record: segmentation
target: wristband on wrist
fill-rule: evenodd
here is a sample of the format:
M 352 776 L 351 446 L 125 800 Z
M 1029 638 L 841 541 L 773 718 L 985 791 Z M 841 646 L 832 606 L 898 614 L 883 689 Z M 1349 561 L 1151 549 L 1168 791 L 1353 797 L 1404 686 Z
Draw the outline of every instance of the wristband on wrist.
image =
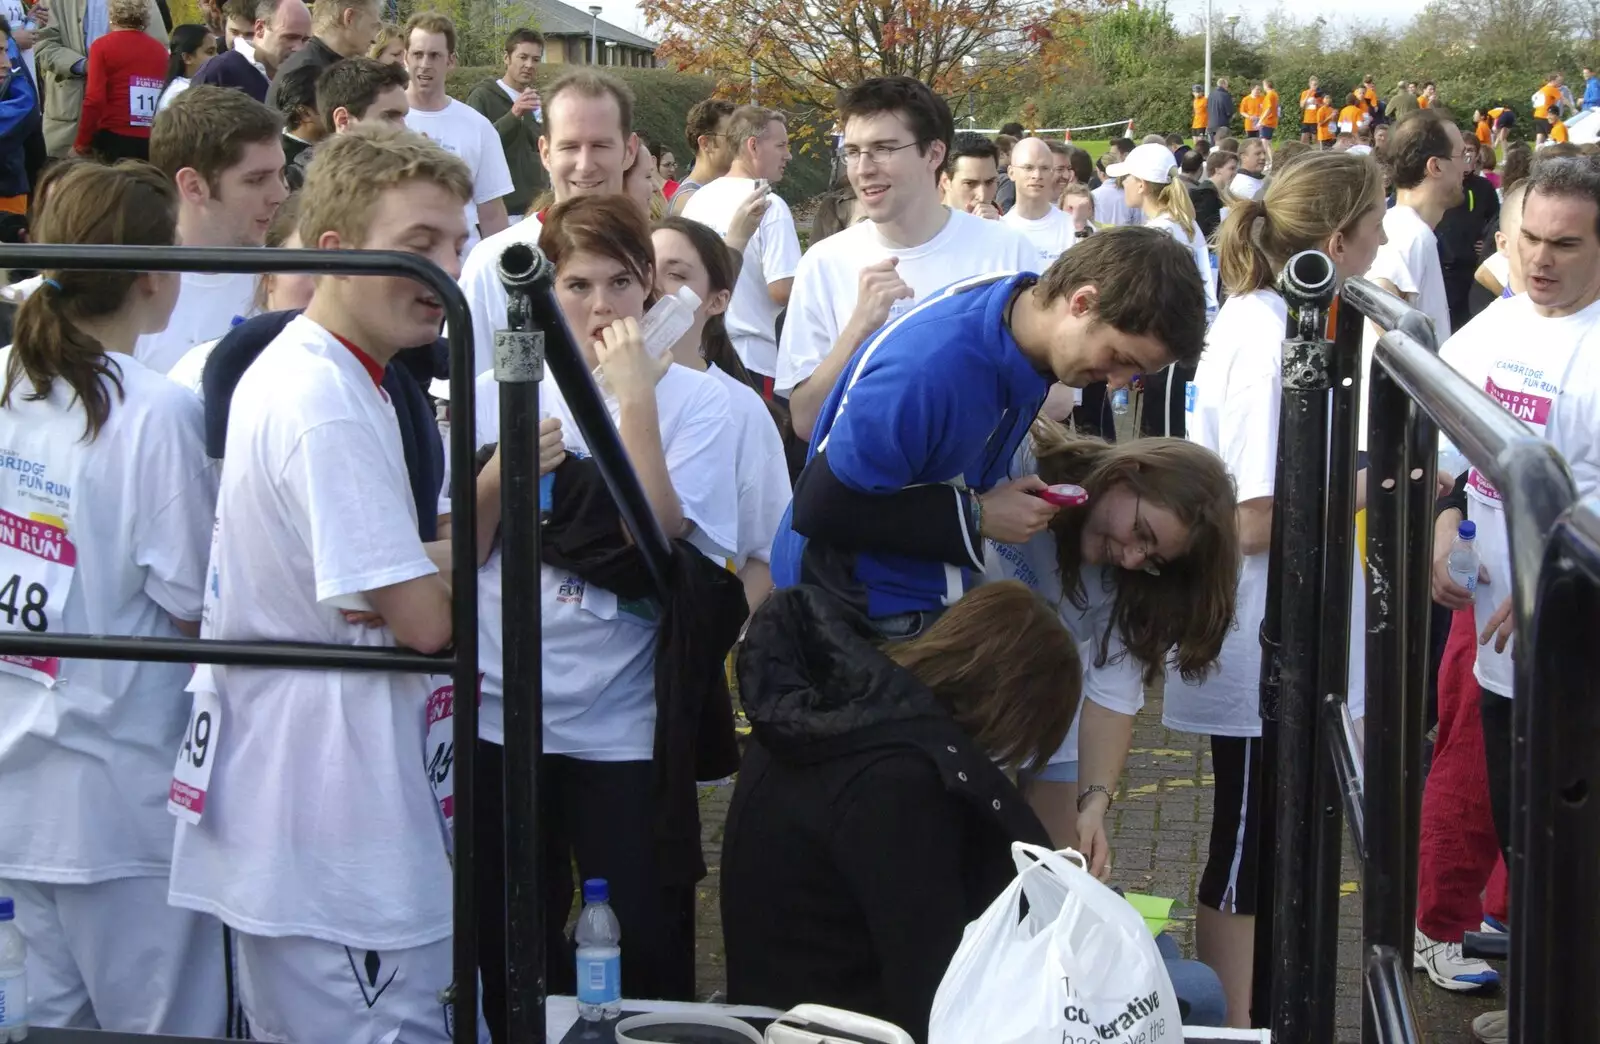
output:
M 1100 784 L 1090 784 L 1082 788 L 1077 799 L 1077 811 L 1083 812 L 1086 799 L 1096 793 L 1106 795 L 1108 811 L 1113 801 L 1113 796 L 1109 788 Z

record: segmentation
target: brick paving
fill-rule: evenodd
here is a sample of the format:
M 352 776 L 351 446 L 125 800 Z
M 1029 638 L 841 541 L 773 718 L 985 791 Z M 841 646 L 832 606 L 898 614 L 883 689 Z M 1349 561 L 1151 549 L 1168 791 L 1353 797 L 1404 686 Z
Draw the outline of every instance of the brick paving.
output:
M 1208 746 L 1204 738 L 1167 730 L 1160 724 L 1161 697 L 1153 693 L 1137 721 L 1133 745 L 1110 827 L 1115 883 L 1128 890 L 1177 899 L 1168 931 L 1192 955 L 1195 889 L 1202 870 L 1211 810 L 1213 780 Z M 731 787 L 714 787 L 702 791 L 705 855 L 710 871 L 699 890 L 697 981 L 701 999 L 720 1000 L 725 985 L 718 892 L 721 839 Z M 1339 933 L 1339 976 L 1336 1005 L 1339 1044 L 1359 1044 L 1361 1033 L 1359 873 L 1347 845 Z M 1412 997 L 1423 1039 L 1430 1044 L 1473 1044 L 1468 1025 L 1476 1014 L 1505 1004 L 1501 992 L 1478 998 L 1438 990 L 1420 973 L 1412 977 Z

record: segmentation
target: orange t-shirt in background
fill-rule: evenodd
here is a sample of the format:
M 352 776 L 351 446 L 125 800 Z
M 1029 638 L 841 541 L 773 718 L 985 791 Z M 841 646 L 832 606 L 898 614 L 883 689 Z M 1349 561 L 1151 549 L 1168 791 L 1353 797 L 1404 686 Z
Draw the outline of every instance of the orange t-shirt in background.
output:
M 1491 123 L 1487 120 L 1481 120 L 1476 123 L 1475 133 L 1477 140 L 1481 143 L 1486 145 L 1491 143 Z
M 1319 102 L 1311 90 L 1307 89 L 1301 92 L 1300 99 L 1300 107 L 1303 114 L 1302 123 L 1315 123 Z
M 1193 110 L 1192 129 L 1199 130 L 1207 129 L 1208 125 L 1207 114 L 1207 99 L 1203 97 L 1194 97 L 1193 102 Z
M 1279 118 L 1279 94 L 1274 90 L 1267 90 L 1263 96 L 1262 101 L 1262 110 L 1261 125 L 1265 127 L 1277 128 Z
M 1239 111 L 1244 119 L 1244 128 L 1246 132 L 1259 130 L 1259 117 L 1261 110 L 1261 99 L 1251 95 L 1247 95 L 1239 101 Z
M 1549 139 L 1555 143 L 1568 143 L 1569 137 L 1566 125 L 1559 118 L 1551 120 L 1550 124 Z
M 1331 106 L 1323 105 L 1316 112 L 1315 120 L 1317 124 L 1317 138 L 1318 142 L 1334 140 L 1336 135 L 1334 127 L 1337 113 Z
M 1547 84 L 1540 88 L 1540 94 L 1543 99 L 1543 104 L 1535 107 L 1532 116 L 1536 119 L 1549 119 L 1549 107 L 1560 102 L 1561 96 L 1559 89 Z
M 1364 111 L 1359 105 L 1350 104 L 1343 107 L 1338 114 L 1339 130 L 1348 133 L 1355 133 L 1360 126 Z
M 1420 109 L 1426 109 L 1430 107 L 1431 103 L 1427 96 L 1423 95 L 1418 95 L 1417 99 L 1418 105 Z

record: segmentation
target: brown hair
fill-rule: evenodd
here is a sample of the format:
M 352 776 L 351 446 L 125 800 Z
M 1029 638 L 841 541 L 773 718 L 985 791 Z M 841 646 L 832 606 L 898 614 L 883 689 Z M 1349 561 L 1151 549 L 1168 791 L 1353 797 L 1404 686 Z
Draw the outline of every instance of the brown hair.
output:
M 408 86 L 410 77 L 405 68 L 363 57 L 341 59 L 322 70 L 315 83 L 315 105 L 326 133 L 332 135 L 336 133 L 334 115 L 335 109 L 344 108 L 349 116 L 359 120 L 364 117 L 381 92 L 397 87 L 403 90 Z
M 1405 117 L 1392 132 L 1386 148 L 1387 158 L 1391 165 L 1394 181 L 1397 188 L 1410 189 L 1419 185 L 1427 178 L 1427 165 L 1430 160 L 1449 160 L 1455 148 L 1447 135 L 1448 116 L 1439 109 L 1424 109 Z
M 1231 297 L 1271 287 L 1290 256 L 1307 249 L 1323 250 L 1329 237 L 1352 226 L 1369 211 L 1384 208 L 1383 171 L 1368 156 L 1346 152 L 1323 152 L 1311 155 L 1274 176 L 1255 199 L 1236 201 L 1217 235 L 1220 281 Z
M 14 341 L 0 393 L 0 407 L 7 407 L 24 378 L 34 387 L 27 400 L 45 399 L 57 379 L 67 382 L 86 411 L 85 439 L 92 442 L 111 415 L 113 387 L 119 400 L 122 396 L 121 369 L 98 340 L 80 328 L 77 322 L 110 316 L 123 307 L 140 272 L 45 270 L 47 282 L 22 303 L 15 318 Z M 176 235 L 177 196 L 174 184 L 148 163 L 126 162 L 110 167 L 93 164 L 77 164 L 59 179 L 32 232 L 34 242 L 95 245 L 172 246 Z
M 297 234 L 301 205 L 300 193 L 293 193 L 286 198 L 277 210 L 266 232 L 263 245 L 270 248 L 281 247 Z M 262 273 L 257 278 L 253 302 L 257 312 L 267 310 L 270 285 L 276 273 Z
M 546 135 L 550 136 L 552 130 L 550 120 L 554 104 L 559 95 L 572 91 L 583 97 L 593 99 L 613 98 L 618 106 L 622 136 L 625 140 L 632 131 L 635 99 L 633 92 L 626 84 L 615 76 L 586 67 L 576 67 L 560 74 L 540 93 L 545 114 Z
M 1089 492 L 1090 502 L 1114 486 L 1126 485 L 1145 501 L 1172 512 L 1190 533 L 1187 553 L 1163 565 L 1159 574 L 1119 569 L 1106 570 L 1115 594 L 1108 630 L 1097 639 L 1095 666 L 1108 662 L 1111 631 L 1119 632 L 1129 653 L 1141 664 L 1147 685 L 1159 677 L 1171 651 L 1180 674 L 1188 681 L 1203 677 L 1215 662 L 1233 622 L 1240 557 L 1234 485 L 1223 463 L 1214 453 L 1182 439 L 1153 437 L 1112 444 L 1073 435 L 1056 423 L 1040 418 L 1032 430 L 1040 477 L 1048 483 L 1074 483 Z M 1070 601 L 1081 610 L 1088 605 L 1081 570 L 1081 531 L 1089 516 L 1089 510 L 1065 510 L 1052 523 L 1062 586 Z
M 635 202 L 624 194 L 578 197 L 555 204 L 545 215 L 538 243 L 540 249 L 558 270 L 576 253 L 586 252 L 607 257 L 625 266 L 647 288 L 652 288 L 655 259 L 649 223 Z
M 1155 337 L 1179 361 L 1190 365 L 1197 361 L 1203 348 L 1205 323 L 1205 289 L 1190 249 L 1160 229 L 1128 226 L 1105 229 L 1062 254 L 1041 277 L 1035 291 L 1044 305 L 1089 284 L 1097 288 L 1096 319 L 1130 335 Z
M 300 237 L 304 247 L 315 247 L 324 233 L 335 230 L 346 248 L 359 247 L 367 238 L 374 209 L 384 192 L 412 181 L 432 182 L 458 195 L 464 206 L 472 197 L 472 178 L 466 163 L 418 133 L 389 127 L 357 126 L 320 144 L 309 166 L 301 195 Z
M 1526 143 L 1518 142 L 1507 146 L 1501 168 L 1502 196 L 1518 183 L 1530 176 L 1533 162 L 1533 150 Z
M 405 23 L 402 34 L 403 46 L 409 51 L 410 38 L 414 31 L 419 30 L 431 34 L 438 34 L 445 37 L 447 44 L 447 54 L 452 55 L 456 54 L 457 37 L 454 23 L 447 15 L 434 11 L 423 11 L 413 14 Z
M 754 105 L 742 105 L 733 111 L 728 120 L 726 134 L 738 154 L 743 154 L 743 146 L 748 140 L 761 138 L 766 132 L 772 122 L 781 122 L 787 127 L 787 118 L 779 111 Z
M 371 8 L 376 14 L 378 7 L 377 0 L 314 0 L 311 11 L 314 31 L 319 33 L 339 26 L 346 11 Z
M 215 195 L 223 172 L 240 163 L 247 145 L 278 141 L 283 129 L 283 116 L 238 90 L 198 84 L 178 94 L 155 118 L 149 141 L 150 162 L 171 180 L 180 170 L 190 168 L 198 172 Z
M 692 154 L 698 155 L 700 149 L 699 138 L 703 136 L 715 137 L 724 120 L 734 111 L 735 106 L 730 102 L 722 99 L 708 98 L 696 103 L 688 111 L 685 130 L 686 140 Z
M 144 0 L 108 0 L 108 22 L 112 26 L 142 31 L 149 26 L 149 8 Z
M 1076 714 L 1081 696 L 1083 671 L 1077 644 L 1055 610 L 1017 580 L 984 584 L 957 601 L 919 637 L 883 646 L 885 655 L 916 677 L 948 708 L 954 720 L 985 753 L 1009 769 L 1040 767 L 1063 745 Z

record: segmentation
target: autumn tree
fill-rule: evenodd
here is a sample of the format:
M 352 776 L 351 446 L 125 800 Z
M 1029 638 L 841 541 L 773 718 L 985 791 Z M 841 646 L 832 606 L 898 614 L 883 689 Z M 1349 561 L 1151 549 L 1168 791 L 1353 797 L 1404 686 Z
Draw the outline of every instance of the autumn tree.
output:
M 878 75 L 906 75 L 925 82 L 957 104 L 970 91 L 997 86 L 1026 69 L 1032 74 L 1061 60 L 1063 53 L 1078 43 L 1077 33 L 1086 12 L 1103 6 L 1099 0 L 644 0 L 648 22 L 665 36 L 657 55 L 681 70 L 717 76 L 724 94 L 786 109 L 812 121 L 827 117 L 839 90 Z

